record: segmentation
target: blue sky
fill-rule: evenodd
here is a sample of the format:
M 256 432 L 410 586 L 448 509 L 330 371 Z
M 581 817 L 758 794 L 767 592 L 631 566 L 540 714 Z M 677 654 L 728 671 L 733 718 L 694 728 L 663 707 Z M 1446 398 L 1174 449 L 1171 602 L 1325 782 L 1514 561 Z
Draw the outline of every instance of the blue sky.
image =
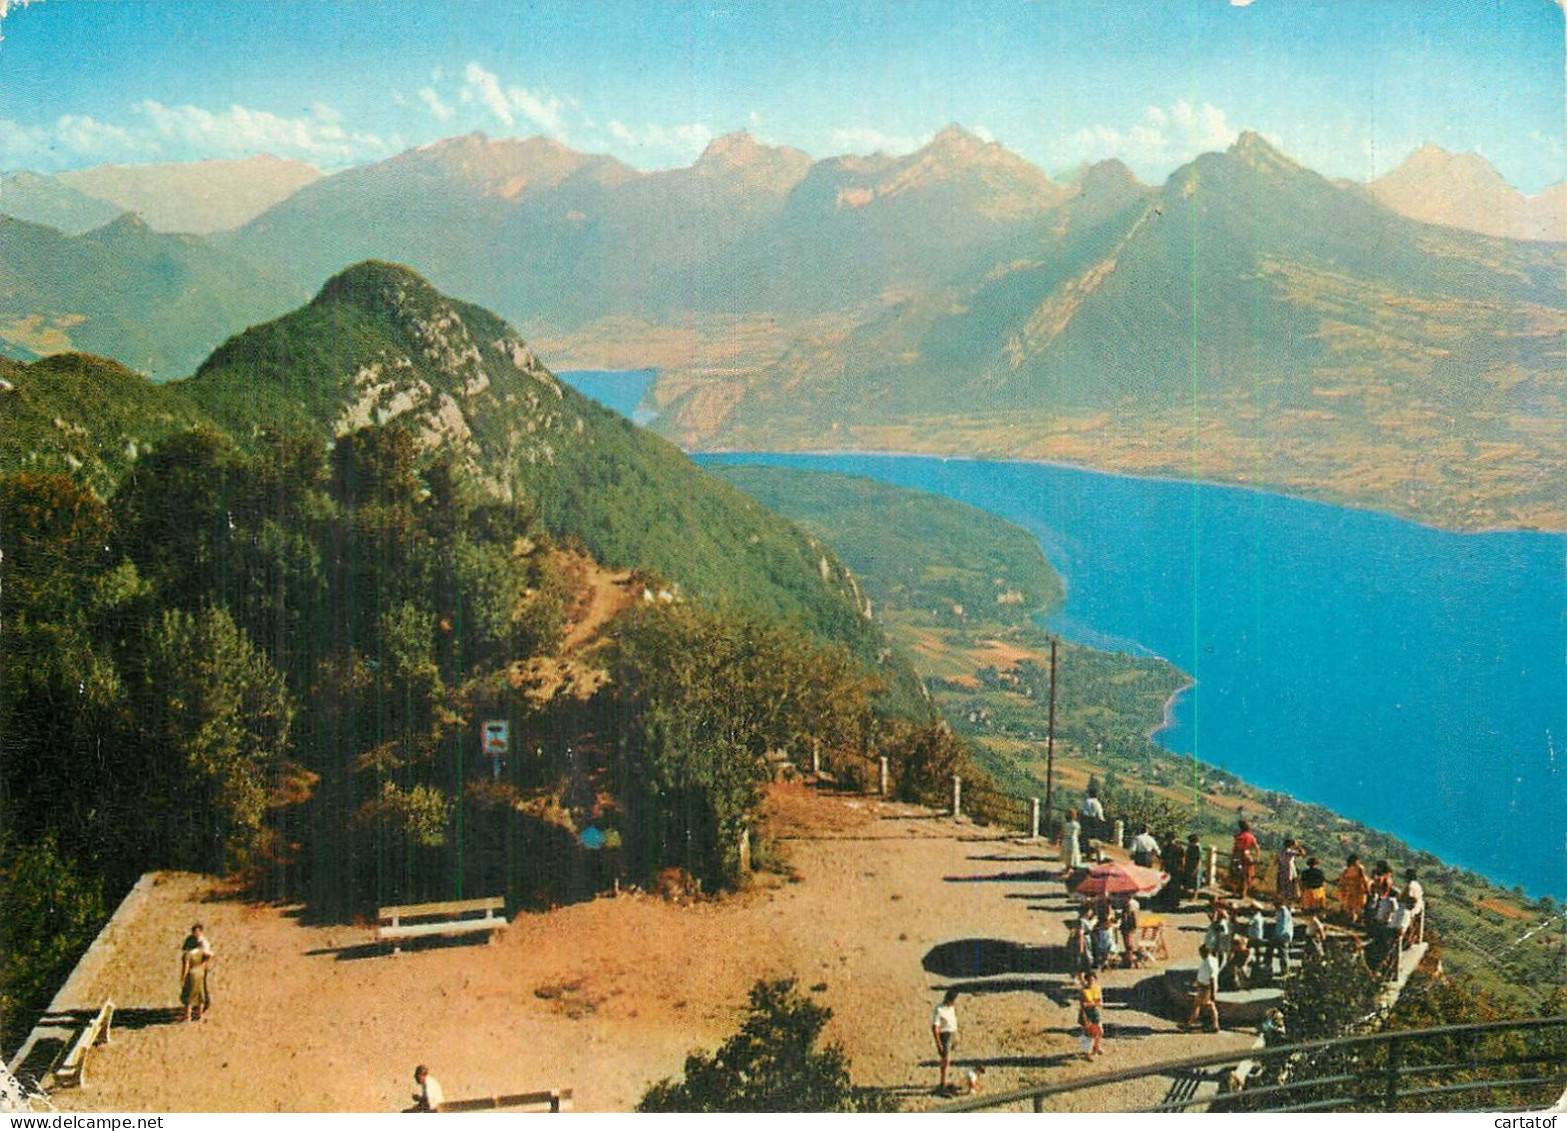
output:
M 332 168 L 374 160 L 450 135 L 481 129 L 493 136 L 549 134 L 580 150 L 611 153 L 641 169 L 686 164 L 715 136 L 739 129 L 813 154 L 911 150 L 953 120 L 995 139 L 1053 173 L 1115 155 L 1155 183 L 1200 151 L 1225 147 L 1244 128 L 1257 129 L 1304 163 L 1328 175 L 1365 179 L 1393 168 L 1421 143 L 1481 153 L 1514 185 L 1530 193 L 1566 178 L 1564 13 L 1557 0 L 1260 0 L 955 2 L 763 3 L 502 2 L 498 0 L 117 2 L 113 0 L 0 1 L 0 169 L 56 170 L 110 162 L 179 161 L 268 151 Z

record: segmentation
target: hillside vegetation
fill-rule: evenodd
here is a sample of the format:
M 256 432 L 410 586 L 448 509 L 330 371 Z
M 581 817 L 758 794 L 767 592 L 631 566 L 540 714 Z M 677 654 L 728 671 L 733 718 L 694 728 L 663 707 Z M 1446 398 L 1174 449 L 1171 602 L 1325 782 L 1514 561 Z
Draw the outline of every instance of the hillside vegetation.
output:
M 746 882 L 745 847 L 773 755 L 862 762 L 874 733 L 898 768 L 929 753 L 902 744 L 932 724 L 918 683 L 869 617 L 853 578 L 825 546 L 635 427 L 559 383 L 499 319 L 441 297 L 407 269 L 371 263 L 338 276 L 305 311 L 231 340 L 189 381 L 160 387 L 105 360 L 73 355 L 5 368 L 0 437 L 0 828 L 8 951 L 25 959 L 1 970 L 5 1032 L 24 1021 L 96 926 L 93 910 L 153 866 L 239 875 L 255 892 L 308 901 L 312 915 L 339 919 L 388 902 L 502 892 L 511 907 L 581 898 L 621 877 L 645 884 L 665 868 L 704 891 Z M 480 756 L 477 735 L 483 720 L 506 720 L 513 744 L 502 764 Z M 620 838 L 613 854 L 585 848 L 588 829 Z

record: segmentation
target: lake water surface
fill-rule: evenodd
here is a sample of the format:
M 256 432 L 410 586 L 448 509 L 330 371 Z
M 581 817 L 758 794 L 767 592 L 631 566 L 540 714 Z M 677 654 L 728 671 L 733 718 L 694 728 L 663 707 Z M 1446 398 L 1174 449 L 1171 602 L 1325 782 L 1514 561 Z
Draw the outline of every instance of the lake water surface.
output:
M 1047 465 L 881 455 L 746 454 L 702 457 L 706 461 L 759 463 L 853 473 L 939 494 L 991 511 L 1032 531 L 1068 585 L 1066 606 L 1046 627 L 1093 646 L 1161 655 L 1196 678 L 1158 739 L 1167 748 L 1226 768 L 1259 786 L 1287 792 L 1396 834 L 1452 862 L 1538 894 L 1567 895 L 1567 659 L 1567 538 L 1543 533 L 1454 534 L 1380 514 L 1239 489 L 1104 474 Z
M 640 425 L 647 425 L 657 415 L 639 407 L 643 396 L 658 374 L 656 369 L 615 371 L 581 370 L 560 372 L 556 375 L 577 390 Z

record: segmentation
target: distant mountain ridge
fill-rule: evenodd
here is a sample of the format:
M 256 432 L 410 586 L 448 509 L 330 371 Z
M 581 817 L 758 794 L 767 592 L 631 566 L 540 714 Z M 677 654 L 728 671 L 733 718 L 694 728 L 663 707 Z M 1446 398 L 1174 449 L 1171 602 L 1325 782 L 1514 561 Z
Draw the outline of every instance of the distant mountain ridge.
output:
M 1509 239 L 1567 242 L 1567 183 L 1555 185 L 1531 197 L 1510 186 L 1483 157 L 1475 153 L 1453 154 L 1428 143 L 1411 154 L 1399 167 L 1368 183 L 1367 188 L 1382 204 L 1412 219 Z
M 108 224 L 126 210 L 119 206 L 80 191 L 55 177 L 23 171 L 0 175 L 0 214 L 24 221 L 54 228 L 67 235 L 80 235 Z
M 514 319 L 570 326 L 608 315 L 666 316 L 687 310 L 816 311 L 873 303 L 890 287 L 916 286 L 966 268 L 980 249 L 1034 220 L 1069 194 L 1036 168 L 999 145 L 954 126 L 908 157 L 835 158 L 814 163 L 801 151 L 764 145 L 745 132 L 720 137 L 689 167 L 641 174 L 608 157 L 588 157 L 546 139 L 492 140 L 475 133 L 322 179 L 223 239 L 225 245 L 271 270 L 310 285 L 355 258 L 381 257 L 411 264 L 448 290 L 466 294 Z
M 1362 189 L 1329 183 L 1248 132 L 1224 154 L 1206 154 L 1177 172 L 1158 193 L 1136 193 L 1103 170 L 1110 192 L 1097 210 L 1084 192 L 1007 262 L 946 292 L 898 304 L 817 350 L 797 349 L 761 372 L 692 383 L 661 403 L 657 426 L 689 446 L 728 448 L 876 448 L 1066 459 L 1096 466 L 1269 485 L 1397 510 L 1462 526 L 1567 525 L 1567 390 L 1560 378 L 1567 338 L 1567 248 L 1498 240 L 1391 215 Z
M 134 215 L 123 214 L 109 224 L 78 236 L 8 217 L 0 218 L 0 340 L 38 356 L 76 350 L 110 357 L 161 380 L 188 374 L 212 348 L 240 327 L 277 314 L 304 299 L 305 291 L 259 273 L 250 263 L 219 250 L 198 237 L 154 232 Z
M 69 188 L 139 215 L 154 231 L 205 235 L 239 226 L 321 177 L 319 169 L 305 163 L 262 154 L 243 159 L 127 166 L 107 165 L 56 174 L 55 179 Z
M 375 258 L 400 261 L 528 330 L 553 356 L 657 369 L 658 428 L 687 446 L 865 446 L 1050 458 L 1162 474 L 1198 474 L 1368 504 L 1458 525 L 1567 525 L 1567 438 L 1551 424 L 1561 404 L 1562 245 L 1487 236 L 1398 214 L 1366 186 L 1329 182 L 1248 131 L 1225 153 L 1203 154 L 1156 187 L 1142 185 L 1120 162 L 1100 162 L 1059 183 L 1000 145 L 954 125 L 911 154 L 813 160 L 742 133 L 715 139 L 691 166 L 648 173 L 544 139 L 452 138 L 313 182 L 239 229 L 212 237 L 216 250 L 308 293 L 348 263 Z M 88 343 L 69 328 L 93 298 L 83 297 L 0 326 L 0 350 L 21 359 L 59 348 L 93 348 L 144 368 L 139 342 Z M 1505 188 L 1482 162 L 1424 151 L 1406 182 L 1448 187 L 1427 196 L 1491 200 Z

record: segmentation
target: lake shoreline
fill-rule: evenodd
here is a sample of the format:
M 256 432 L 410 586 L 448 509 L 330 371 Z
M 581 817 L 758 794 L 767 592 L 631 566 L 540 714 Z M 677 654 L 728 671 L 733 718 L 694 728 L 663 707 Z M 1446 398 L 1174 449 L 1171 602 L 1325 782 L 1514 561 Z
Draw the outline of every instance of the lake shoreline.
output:
M 1567 892 L 1555 851 L 1522 834 L 1523 827 L 1559 828 L 1563 781 L 1546 773 L 1542 732 L 1567 733 L 1560 665 L 1561 536 L 1507 531 L 1482 540 L 1373 511 L 1224 485 L 1213 486 L 1082 468 L 1057 462 L 865 452 L 746 452 L 700 453 L 705 462 L 796 467 L 869 477 L 953 499 L 1027 528 L 1065 581 L 1065 599 L 1054 632 L 1096 650 L 1158 656 L 1193 681 L 1166 700 L 1158 725 L 1137 731 L 1174 759 L 1193 759 L 1265 791 L 1317 806 L 1472 872 L 1537 893 Z M 1505 763 L 1516 768 L 1500 781 L 1480 769 Z
M 1534 534 L 1549 536 L 1567 535 L 1567 527 L 1556 529 L 1533 526 L 1462 527 L 1445 525 L 1356 500 L 1330 500 L 1268 486 L 1204 478 L 1181 477 L 1136 471 L 1115 470 L 1065 460 L 1023 456 L 954 454 L 945 452 L 895 449 L 828 448 L 772 449 L 750 448 L 681 449 L 693 461 L 703 457 L 782 455 L 830 458 L 845 457 L 863 458 L 878 457 L 929 459 L 977 464 L 1007 464 L 1037 466 L 1146 482 L 1169 483 L 1266 495 L 1311 505 L 1361 511 L 1438 532 L 1460 535 Z

